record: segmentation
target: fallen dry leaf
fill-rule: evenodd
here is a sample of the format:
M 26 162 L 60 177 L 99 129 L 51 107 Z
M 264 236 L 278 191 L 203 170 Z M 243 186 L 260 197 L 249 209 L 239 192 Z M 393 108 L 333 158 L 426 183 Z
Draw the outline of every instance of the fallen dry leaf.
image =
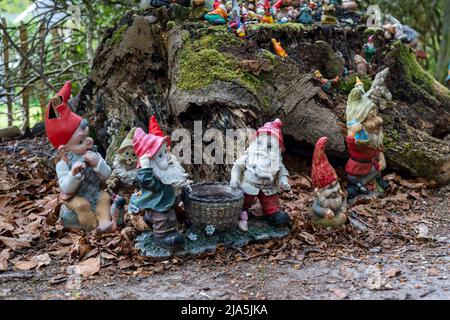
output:
M 0 241 L 2 242 L 8 247 L 13 250 L 18 250 L 24 248 L 30 247 L 31 246 L 30 241 L 22 239 L 7 237 L 0 236 Z
M 75 273 L 79 274 L 86 277 L 96 274 L 100 269 L 100 259 L 99 257 L 97 258 L 90 258 L 80 263 L 75 266 Z
M 5 249 L 0 252 L 0 271 L 6 271 L 8 266 L 8 260 L 10 256 L 9 251 L 9 249 Z
M 46 253 L 44 254 L 38 255 L 33 257 L 28 261 L 20 261 L 16 262 L 14 266 L 15 266 L 16 269 L 27 271 L 25 270 L 30 270 L 36 267 L 39 268 L 44 265 L 46 265 L 50 264 L 51 260 L 49 255 Z
M 388 269 L 385 273 L 386 277 L 389 278 L 395 277 L 401 274 L 401 270 L 398 268 L 394 268 L 396 267 Z
M 308 244 L 314 245 L 316 241 L 314 235 L 311 234 L 307 232 L 304 231 L 300 233 L 299 236 L 305 240 Z

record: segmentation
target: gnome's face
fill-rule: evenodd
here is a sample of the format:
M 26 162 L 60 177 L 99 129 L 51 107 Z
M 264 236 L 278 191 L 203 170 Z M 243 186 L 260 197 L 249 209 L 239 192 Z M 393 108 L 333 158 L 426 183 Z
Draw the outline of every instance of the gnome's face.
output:
M 126 165 L 128 167 L 127 168 L 131 169 L 136 167 L 137 159 L 137 157 L 132 146 L 129 146 L 122 150 L 122 151 L 119 155 L 118 153 L 119 159 L 119 161 Z
M 340 185 L 337 181 L 335 181 L 326 187 L 316 191 L 320 206 L 326 208 L 333 210 L 338 210 L 342 207 L 343 199 L 344 195 Z
M 267 178 L 273 180 L 275 175 L 279 170 L 281 163 L 281 155 L 279 143 L 277 138 L 271 135 L 264 134 L 260 134 L 250 145 L 248 149 L 249 156 L 249 160 L 248 164 L 253 173 L 260 178 Z
M 77 155 L 83 155 L 89 150 L 93 149 L 93 139 L 88 136 L 89 132 L 89 129 L 87 125 L 87 121 L 82 120 L 77 130 L 73 134 L 69 141 L 66 143 L 65 147 L 70 151 Z
M 373 109 L 362 124 L 364 128 L 367 132 L 369 136 L 369 142 L 368 140 L 369 145 L 374 146 L 372 147 L 378 148 L 382 147 L 384 135 L 382 129 L 383 119 L 377 115 L 377 109 Z

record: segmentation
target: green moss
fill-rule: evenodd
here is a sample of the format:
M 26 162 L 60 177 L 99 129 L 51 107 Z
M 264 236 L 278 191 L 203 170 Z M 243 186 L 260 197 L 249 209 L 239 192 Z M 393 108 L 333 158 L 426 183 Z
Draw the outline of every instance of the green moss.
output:
M 262 86 L 262 81 L 256 76 L 243 70 L 240 66 L 238 59 L 232 55 L 221 52 L 221 48 L 228 46 L 238 46 L 242 40 L 234 36 L 233 34 L 226 31 L 226 27 L 215 27 L 212 29 L 207 29 L 203 35 L 197 36 L 194 40 L 184 37 L 185 43 L 180 55 L 180 71 L 177 84 L 180 89 L 187 90 L 199 89 L 208 85 L 217 80 L 237 83 L 254 93 Z
M 176 22 L 171 20 L 172 21 L 168 21 L 166 25 L 167 30 L 170 30 L 176 26 Z
M 277 23 L 269 24 L 258 24 L 250 25 L 248 26 L 248 30 L 264 30 L 279 31 L 289 33 L 297 33 L 306 30 L 305 26 L 299 23 L 295 23 L 289 22 L 290 23 L 285 23 L 281 24 Z
M 342 92 L 343 94 L 348 95 L 353 88 L 355 87 L 356 79 L 357 74 L 353 74 L 344 79 L 341 79 L 338 83 L 338 87 Z M 359 76 L 364 85 L 365 91 L 369 90 L 372 84 L 372 79 L 368 76 Z
M 111 45 L 115 45 L 121 42 L 123 34 L 128 28 L 129 26 L 126 24 L 123 25 L 115 31 L 111 37 L 110 41 Z
M 261 54 L 263 58 L 268 60 L 270 61 L 272 65 L 276 66 L 280 64 L 280 62 L 276 57 L 276 55 L 269 51 L 264 49 L 261 49 Z

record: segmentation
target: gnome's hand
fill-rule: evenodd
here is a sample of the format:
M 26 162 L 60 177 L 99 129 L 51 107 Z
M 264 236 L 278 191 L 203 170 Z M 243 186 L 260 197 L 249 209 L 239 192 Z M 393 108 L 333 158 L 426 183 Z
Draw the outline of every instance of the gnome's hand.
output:
M 97 167 L 98 164 L 100 159 L 96 153 L 92 151 L 87 151 L 83 157 L 87 164 L 94 168 Z
M 280 178 L 279 185 L 280 189 L 284 190 L 285 191 L 290 191 L 291 189 L 290 185 L 289 185 L 287 176 L 284 176 Z
M 81 162 L 78 162 L 74 164 L 71 170 L 71 172 L 72 176 L 76 176 L 79 172 L 80 173 L 82 174 L 86 166 L 85 164 Z
M 325 215 L 326 220 L 327 219 L 331 219 L 334 218 L 334 214 L 332 210 L 330 209 L 328 209 Z
M 140 157 L 140 162 L 141 168 L 149 168 L 150 166 L 150 160 L 148 156 L 147 155 L 143 155 L 145 156 Z
M 230 184 L 231 188 L 236 189 L 238 189 L 240 187 L 240 183 L 238 179 L 231 179 Z

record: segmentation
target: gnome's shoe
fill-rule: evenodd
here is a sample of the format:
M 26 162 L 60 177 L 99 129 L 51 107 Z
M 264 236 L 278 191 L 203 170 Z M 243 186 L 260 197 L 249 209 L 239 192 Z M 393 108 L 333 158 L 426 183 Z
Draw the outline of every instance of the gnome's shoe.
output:
M 151 216 L 151 214 L 147 212 L 144 213 L 144 217 L 143 219 L 146 224 L 150 227 L 152 227 L 153 222 Z
M 123 222 L 123 218 L 125 211 L 124 209 L 126 202 L 125 198 L 121 196 L 117 195 L 115 198 L 113 203 L 111 207 L 111 214 L 112 218 L 116 225 L 120 226 Z
M 376 183 L 385 191 L 389 189 L 390 187 L 389 183 L 386 181 L 380 176 L 376 178 Z
M 348 199 L 352 199 L 358 196 L 359 195 L 365 195 L 369 194 L 369 192 L 366 188 L 361 182 L 356 182 L 358 183 L 349 183 L 347 190 L 348 195 Z
M 172 209 L 166 212 L 161 212 L 151 211 L 151 216 L 153 228 L 153 234 L 155 242 L 158 245 L 169 250 L 173 250 L 178 249 L 183 247 L 185 241 L 183 236 L 176 230 L 176 216 L 175 211 Z
M 266 222 L 270 225 L 275 227 L 277 226 L 286 225 L 290 225 L 291 221 L 290 217 L 287 213 L 282 211 L 279 211 L 275 213 L 270 215 L 263 215 L 260 219 Z

